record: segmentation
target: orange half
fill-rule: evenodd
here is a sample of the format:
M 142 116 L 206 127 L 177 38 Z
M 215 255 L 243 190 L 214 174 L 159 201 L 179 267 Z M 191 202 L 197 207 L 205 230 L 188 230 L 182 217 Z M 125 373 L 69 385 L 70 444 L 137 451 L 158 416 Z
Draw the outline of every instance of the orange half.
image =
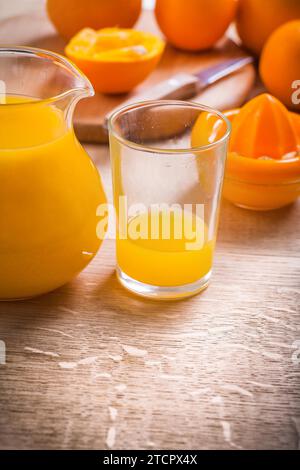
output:
M 115 94 L 129 92 L 140 83 L 145 80 L 148 76 L 155 68 L 160 60 L 164 50 L 165 44 L 163 40 L 153 34 L 131 29 L 107 28 L 98 31 L 88 28 L 86 28 L 81 31 L 70 41 L 65 50 L 66 54 L 87 76 L 91 81 L 96 91 L 111 94 Z

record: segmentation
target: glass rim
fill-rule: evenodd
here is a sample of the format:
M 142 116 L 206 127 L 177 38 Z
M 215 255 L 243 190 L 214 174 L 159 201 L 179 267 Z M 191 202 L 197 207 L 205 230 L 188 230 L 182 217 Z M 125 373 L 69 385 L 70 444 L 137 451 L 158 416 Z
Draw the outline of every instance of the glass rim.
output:
M 52 96 L 35 100 L 33 99 L 25 102 L 9 103 L 0 103 L 0 106 L 12 106 L 34 105 L 43 103 L 46 104 L 56 102 L 77 92 L 80 93 L 86 92 L 87 96 L 94 96 L 94 89 L 90 81 L 76 65 L 70 60 L 61 54 L 44 49 L 35 47 L 19 46 L 0 46 L 0 60 L 2 55 L 19 55 L 38 58 L 39 59 L 48 59 L 54 63 L 57 62 L 62 67 L 68 70 L 70 74 L 72 74 L 85 83 L 85 87 L 75 87 Z
M 119 108 L 112 113 L 108 121 L 108 130 L 120 143 L 129 148 L 147 153 L 168 154 L 189 154 L 192 152 L 203 152 L 219 146 L 228 140 L 230 135 L 232 126 L 230 121 L 222 112 L 205 105 L 191 101 L 173 100 L 147 100 L 129 104 Z M 223 137 L 212 143 L 196 147 L 180 148 L 177 149 L 173 148 L 170 149 L 166 148 L 152 147 L 147 145 L 135 143 L 121 136 L 115 129 L 115 121 L 119 116 L 128 112 L 128 111 L 140 108 L 155 107 L 155 106 L 159 107 L 164 106 L 171 106 L 191 108 L 196 108 L 202 111 L 206 111 L 219 117 L 226 125 L 226 131 Z

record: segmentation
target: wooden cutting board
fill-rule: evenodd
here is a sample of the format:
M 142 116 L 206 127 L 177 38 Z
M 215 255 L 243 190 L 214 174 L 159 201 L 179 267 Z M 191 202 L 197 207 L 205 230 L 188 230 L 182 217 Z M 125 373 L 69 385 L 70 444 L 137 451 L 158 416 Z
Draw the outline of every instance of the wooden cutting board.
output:
M 128 95 L 110 96 L 98 94 L 93 98 L 84 100 L 78 104 L 75 114 L 75 128 L 80 141 L 107 143 L 107 134 L 103 125 L 105 121 L 105 115 L 128 100 L 138 99 L 140 93 L 151 90 L 152 86 L 179 72 L 193 73 L 224 60 L 244 55 L 243 51 L 234 43 L 227 38 L 219 43 L 213 50 L 203 53 L 189 53 L 181 52 L 168 45 L 159 66 L 147 80 Z M 33 1 L 35 9 L 20 15 L 14 15 L 0 21 L 0 45 L 24 45 L 48 49 L 62 54 L 66 43 L 57 33 L 47 17 L 43 2 L 38 4 Z M 246 99 L 254 84 L 255 78 L 255 68 L 250 64 L 242 70 L 223 80 L 217 84 L 208 88 L 205 92 L 193 99 L 193 100 L 222 110 L 240 106 Z M 153 12 L 144 11 L 136 27 L 140 29 L 160 34 L 154 18 Z

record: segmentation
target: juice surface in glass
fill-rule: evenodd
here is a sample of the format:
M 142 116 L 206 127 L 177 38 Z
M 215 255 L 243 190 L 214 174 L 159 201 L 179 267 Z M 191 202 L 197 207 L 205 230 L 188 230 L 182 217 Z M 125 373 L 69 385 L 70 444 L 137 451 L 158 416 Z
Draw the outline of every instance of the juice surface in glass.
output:
M 6 96 L 4 105 L 0 105 L 0 282 L 0 299 L 24 298 L 50 291 L 68 282 L 88 264 L 97 252 L 101 242 L 96 235 L 96 209 L 99 204 L 106 201 L 99 175 L 92 162 L 75 137 L 72 127 L 67 125 L 64 112 L 53 104 L 21 96 Z
M 151 285 L 165 287 L 191 284 L 210 273 L 212 268 L 215 240 L 209 240 L 207 227 L 199 216 L 190 212 L 184 211 L 180 213 L 170 210 L 156 213 L 150 212 L 144 213 L 130 219 L 127 226 L 127 239 L 120 238 L 120 231 L 117 238 L 117 259 L 120 269 L 128 276 L 140 282 Z

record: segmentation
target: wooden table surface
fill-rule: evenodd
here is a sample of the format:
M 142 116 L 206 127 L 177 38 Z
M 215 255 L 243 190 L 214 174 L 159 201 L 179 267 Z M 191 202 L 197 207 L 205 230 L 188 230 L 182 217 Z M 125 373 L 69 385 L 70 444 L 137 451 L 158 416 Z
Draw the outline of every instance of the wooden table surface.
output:
M 114 272 L 114 242 L 107 239 L 95 260 L 74 282 L 48 295 L 25 302 L 0 303 L 0 340 L 6 344 L 6 364 L 0 364 L 0 448 L 41 449 L 109 449 L 300 449 L 300 201 L 290 207 L 269 213 L 253 213 L 223 203 L 214 275 L 210 288 L 198 297 L 179 302 L 162 303 L 140 299 L 129 294 L 117 283 Z M 88 150 L 101 171 L 107 193 L 111 194 L 110 171 L 107 147 L 87 146 Z

